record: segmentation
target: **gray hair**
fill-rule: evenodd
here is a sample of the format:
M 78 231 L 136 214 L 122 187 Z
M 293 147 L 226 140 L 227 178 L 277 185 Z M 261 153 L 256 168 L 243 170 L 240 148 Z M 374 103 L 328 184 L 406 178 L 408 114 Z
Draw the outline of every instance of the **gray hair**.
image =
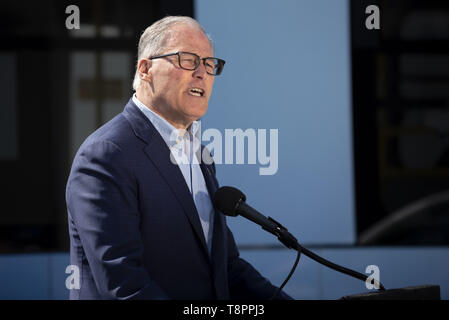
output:
M 173 27 L 178 24 L 186 24 L 198 29 L 204 33 L 209 40 L 213 50 L 213 46 L 211 38 L 205 31 L 198 21 L 190 17 L 184 16 L 168 16 L 157 21 L 147 28 L 142 34 L 139 41 L 135 76 L 133 82 L 133 89 L 136 90 L 140 85 L 141 81 L 138 72 L 138 64 L 141 59 L 156 55 L 161 54 L 167 43 L 168 37 Z

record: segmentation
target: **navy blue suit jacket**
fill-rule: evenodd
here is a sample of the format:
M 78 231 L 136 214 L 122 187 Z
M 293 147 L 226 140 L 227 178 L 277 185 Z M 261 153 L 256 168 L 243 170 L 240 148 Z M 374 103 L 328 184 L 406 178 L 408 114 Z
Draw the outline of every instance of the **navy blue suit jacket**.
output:
M 195 204 L 179 168 L 170 161 L 170 151 L 161 136 L 137 106 L 130 100 L 123 111 L 88 137 L 76 154 L 68 181 L 66 192 L 70 241 L 71 264 L 80 267 L 80 289 L 71 289 L 70 299 L 237 299 L 242 298 L 269 299 L 277 288 L 264 278 L 249 264 L 240 257 L 231 232 L 228 228 L 223 214 L 216 212 L 214 219 L 212 252 L 209 256 Z M 201 167 L 211 199 L 219 186 L 215 176 L 215 166 L 202 163 Z M 280 298 L 289 299 L 288 295 L 282 293 Z

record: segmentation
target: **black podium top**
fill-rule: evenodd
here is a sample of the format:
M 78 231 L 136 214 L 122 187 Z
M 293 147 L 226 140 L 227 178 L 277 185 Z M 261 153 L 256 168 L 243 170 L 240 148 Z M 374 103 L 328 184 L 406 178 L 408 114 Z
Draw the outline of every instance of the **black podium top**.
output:
M 383 291 L 376 291 L 345 296 L 339 299 L 341 300 L 441 300 L 440 291 L 440 285 L 422 285 L 420 286 L 414 286 L 402 288 L 391 289 Z

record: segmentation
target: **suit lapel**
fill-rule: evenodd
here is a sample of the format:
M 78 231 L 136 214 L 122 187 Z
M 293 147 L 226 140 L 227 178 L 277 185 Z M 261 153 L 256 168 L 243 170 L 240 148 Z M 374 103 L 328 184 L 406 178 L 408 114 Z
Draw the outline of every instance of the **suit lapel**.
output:
M 170 151 L 160 135 L 149 120 L 130 99 L 123 112 L 123 116 L 127 118 L 136 136 L 147 143 L 144 152 L 160 173 L 171 189 L 179 202 L 201 244 L 202 249 L 206 256 L 209 257 L 207 247 L 197 211 L 191 194 L 185 182 L 185 180 L 178 166 L 173 164 L 170 160 Z M 215 280 L 216 291 L 218 299 L 225 299 L 229 298 L 227 283 L 222 283 L 226 278 L 227 247 L 226 238 L 226 224 L 224 215 L 215 210 L 214 214 L 212 248 L 211 256 L 209 260 L 213 269 L 213 273 Z M 218 188 L 218 183 L 215 177 L 215 171 L 212 165 L 207 165 L 202 160 L 200 165 L 210 197 L 213 198 Z
M 211 170 L 208 165 L 207 165 L 202 162 L 201 161 L 200 166 L 202 172 L 211 200 L 213 200 L 213 197 L 217 189 L 217 187 L 213 179 L 213 174 Z
M 226 232 L 225 226 L 226 226 L 224 215 L 214 209 L 214 220 L 211 259 L 214 281 L 217 299 L 229 299 L 229 293 L 226 280 L 227 260 L 227 256 L 228 252 L 225 234 Z M 218 184 L 216 180 L 214 171 L 211 166 L 202 162 L 201 167 L 203 174 L 211 199 L 213 199 L 218 188 Z
M 223 261 L 223 256 L 219 255 L 221 253 L 226 252 L 224 245 L 224 228 L 225 224 L 224 220 L 224 216 L 214 208 L 213 234 L 212 241 L 212 249 L 211 258 L 214 270 L 214 274 L 219 274 L 217 272 L 225 261 Z M 202 160 L 200 165 L 212 203 L 215 194 L 218 188 L 218 184 L 216 181 L 214 170 L 213 170 L 211 165 L 207 165 Z
M 186 215 L 191 225 L 199 239 L 207 256 L 208 251 L 198 213 L 194 201 L 183 176 L 178 166 L 172 163 L 170 157 L 170 150 L 160 135 L 146 116 L 134 104 L 131 99 L 125 108 L 123 115 L 130 121 L 136 135 L 147 143 L 144 151 L 150 160 L 158 170 L 172 190 L 175 196 L 183 208 Z

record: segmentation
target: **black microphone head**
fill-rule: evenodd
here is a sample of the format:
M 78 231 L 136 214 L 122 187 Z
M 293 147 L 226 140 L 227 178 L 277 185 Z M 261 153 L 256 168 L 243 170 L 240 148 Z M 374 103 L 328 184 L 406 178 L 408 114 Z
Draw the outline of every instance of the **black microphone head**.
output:
M 223 186 L 217 190 L 214 196 L 213 203 L 216 208 L 220 211 L 226 215 L 231 216 L 237 216 L 238 214 L 236 211 L 241 201 L 245 201 L 246 197 L 241 191 L 233 187 Z

